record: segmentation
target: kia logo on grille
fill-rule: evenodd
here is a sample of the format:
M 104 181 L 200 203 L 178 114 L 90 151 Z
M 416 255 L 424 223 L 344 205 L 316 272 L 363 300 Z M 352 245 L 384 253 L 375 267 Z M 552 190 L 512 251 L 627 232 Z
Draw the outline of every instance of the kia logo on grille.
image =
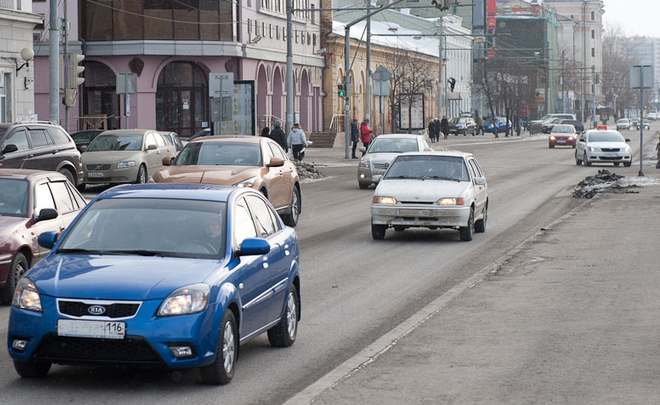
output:
M 106 312 L 106 308 L 102 306 L 98 305 L 93 305 L 88 308 L 88 312 L 93 315 L 101 315 L 105 313 Z

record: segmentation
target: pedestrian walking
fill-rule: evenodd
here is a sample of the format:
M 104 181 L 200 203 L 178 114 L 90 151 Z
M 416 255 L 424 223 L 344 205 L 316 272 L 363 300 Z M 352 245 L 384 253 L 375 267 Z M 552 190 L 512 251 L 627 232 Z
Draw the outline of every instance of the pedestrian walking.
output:
M 498 127 L 496 119 L 493 124 L 493 133 L 495 137 L 495 138 L 499 138 L 498 131 Z
M 438 126 L 436 122 L 437 118 L 433 118 L 429 123 L 428 128 L 428 134 L 429 138 L 432 143 L 436 141 L 436 136 L 437 126 Z
M 304 150 L 308 143 L 304 132 L 300 127 L 299 123 L 295 123 L 289 135 L 288 140 L 288 145 L 292 152 L 294 160 L 302 161 L 304 157 Z
M 270 128 L 267 126 L 262 129 L 261 134 L 262 137 L 270 137 Z
M 437 143 L 440 139 L 441 127 L 439 119 L 436 117 L 437 118 L 434 118 L 435 126 L 435 130 L 434 137 L 435 135 L 435 140 Z
M 441 121 L 440 122 L 441 132 L 443 133 L 444 139 L 447 139 L 449 134 L 449 123 L 446 117 L 447 116 L 443 116 Z
M 516 135 L 519 137 L 522 131 L 522 121 L 520 117 L 517 117 L 516 122 Z
M 371 142 L 372 136 L 375 132 L 369 128 L 368 123 L 369 125 L 369 120 L 365 119 L 361 124 L 360 128 L 360 132 L 361 140 L 365 148 L 365 151 L 362 156 L 365 154 Z
M 481 134 L 483 137 L 484 133 L 484 126 L 483 128 L 484 123 L 483 118 L 477 113 L 476 117 L 477 131 L 477 135 Z
M 357 118 L 353 118 L 353 120 L 350 127 L 351 131 L 352 151 L 352 158 L 355 159 L 359 159 L 356 155 L 356 151 L 357 145 L 360 139 L 360 136 L 358 120 Z
M 270 131 L 270 138 L 272 139 L 280 145 L 285 152 L 288 148 L 287 141 L 287 137 L 281 127 L 282 124 L 280 120 L 274 122 L 274 127 L 272 131 Z

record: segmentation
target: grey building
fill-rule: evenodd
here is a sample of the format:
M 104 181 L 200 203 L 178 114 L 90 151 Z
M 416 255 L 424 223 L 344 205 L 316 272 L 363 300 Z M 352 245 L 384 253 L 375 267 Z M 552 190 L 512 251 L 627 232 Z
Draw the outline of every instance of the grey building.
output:
M 0 0 L 0 122 L 9 122 L 35 119 L 34 108 L 34 73 L 31 62 L 34 54 L 32 50 L 33 38 L 33 31 L 36 25 L 41 24 L 42 20 L 41 16 L 32 13 L 31 0 Z

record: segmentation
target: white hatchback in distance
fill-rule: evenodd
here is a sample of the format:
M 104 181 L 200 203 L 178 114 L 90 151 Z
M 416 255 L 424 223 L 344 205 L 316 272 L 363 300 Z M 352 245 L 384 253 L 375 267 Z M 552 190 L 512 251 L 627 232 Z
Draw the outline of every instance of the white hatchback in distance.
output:
M 423 152 L 405 153 L 396 157 L 376 188 L 371 205 L 371 226 L 373 239 L 384 239 L 387 229 L 393 227 L 397 232 L 413 227 L 423 227 L 432 229 L 445 228 L 458 229 L 462 241 L 472 241 L 473 231 L 485 232 L 488 213 L 488 196 L 486 179 L 480 166 L 472 154 L 455 151 L 439 151 L 437 152 Z
M 583 163 L 587 166 L 591 166 L 592 163 L 612 163 L 617 167 L 621 162 L 626 167 L 630 167 L 632 163 L 632 153 L 629 145 L 630 139 L 624 137 L 617 131 L 604 129 L 588 130 L 579 138 L 576 149 L 575 156 L 576 165 L 580 165 Z

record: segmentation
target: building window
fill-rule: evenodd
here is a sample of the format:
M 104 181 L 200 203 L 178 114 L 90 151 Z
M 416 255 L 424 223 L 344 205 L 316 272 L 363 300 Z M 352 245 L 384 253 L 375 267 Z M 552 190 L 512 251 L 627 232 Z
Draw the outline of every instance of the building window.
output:
M 595 54 L 595 48 L 592 48 L 591 51 L 592 57 L 593 57 L 597 56 Z
M 595 39 L 595 30 L 591 30 L 591 38 L 594 39 Z
M 248 34 L 251 34 L 252 29 L 251 28 L 251 20 L 249 19 L 247 19 L 247 28 Z
M 12 121 L 11 118 L 11 102 L 10 98 L 11 94 L 10 90 L 11 88 L 10 84 L 11 78 L 10 74 L 6 73 L 5 72 L 4 77 L 0 77 L 0 81 L 4 84 L 0 89 L 0 122 L 3 123 Z
M 593 11 L 591 11 L 591 21 L 595 21 L 595 12 Z

